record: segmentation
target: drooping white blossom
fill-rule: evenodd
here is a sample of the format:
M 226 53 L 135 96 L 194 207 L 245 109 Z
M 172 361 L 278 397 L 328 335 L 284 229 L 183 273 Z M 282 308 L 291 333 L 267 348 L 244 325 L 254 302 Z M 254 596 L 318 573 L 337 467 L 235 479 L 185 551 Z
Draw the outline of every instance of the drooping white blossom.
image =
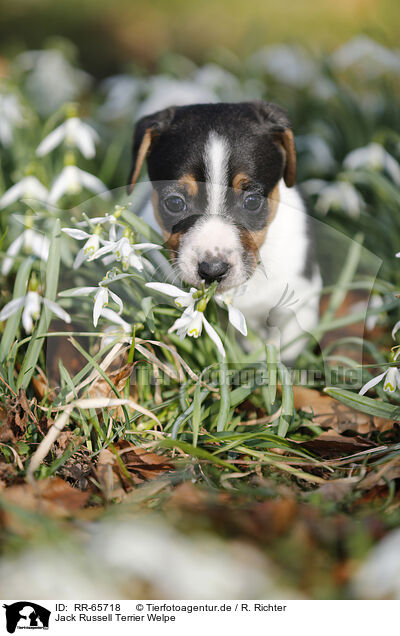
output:
M 49 204 L 55 204 L 66 194 L 72 195 L 80 193 L 84 188 L 106 199 L 110 198 L 110 194 L 104 183 L 100 179 L 86 171 L 83 170 L 74 165 L 66 165 L 53 182 L 48 199 Z
M 373 142 L 364 147 L 358 148 L 350 152 L 343 161 L 345 168 L 352 170 L 356 170 L 360 168 L 368 168 L 374 170 L 384 170 L 398 186 L 400 183 L 400 165 L 392 155 L 380 144 Z
M 97 250 L 93 256 L 88 260 L 94 260 L 108 255 L 106 262 L 108 264 L 114 261 L 121 262 L 123 270 L 127 270 L 130 266 L 140 271 L 144 270 L 143 269 L 142 257 L 136 253 L 138 250 L 143 251 L 154 249 L 159 250 L 163 248 L 159 245 L 151 243 L 142 243 L 132 244 L 128 237 L 123 237 L 117 241 L 104 241 L 104 246 Z
M 383 380 L 384 380 L 384 391 L 390 393 L 394 393 L 398 389 L 400 389 L 400 369 L 394 366 L 390 366 L 384 372 L 373 378 L 369 381 L 360 389 L 359 394 L 363 395 L 370 389 L 375 386 Z M 396 353 L 392 356 L 392 360 L 396 361 L 400 354 L 400 349 L 398 349 Z
M 24 116 L 23 109 L 16 95 L 7 93 L 5 94 L 0 94 L 0 142 L 4 147 L 8 147 L 12 144 L 14 136 L 14 129 L 23 125 L 24 121 Z
M 25 330 L 28 334 L 32 332 L 33 324 L 33 320 L 37 320 L 40 314 L 41 305 L 43 304 L 61 319 L 68 323 L 72 322 L 69 314 L 56 303 L 42 296 L 35 291 L 29 291 L 25 296 L 14 299 L 9 302 L 5 306 L 0 312 L 0 321 L 6 320 L 22 308 L 23 308 L 22 317 L 22 323 Z
M 72 297 L 81 296 L 86 297 L 94 294 L 93 321 L 94 326 L 97 326 L 99 318 L 103 316 L 109 302 L 109 297 L 118 305 L 119 309 L 118 314 L 121 314 L 123 310 L 123 303 L 120 297 L 110 290 L 108 286 L 101 283 L 97 286 L 92 286 L 82 287 L 62 292 L 58 295 L 62 297 Z
M 49 193 L 46 187 L 34 176 L 26 176 L 12 186 L 4 193 L 0 199 L 0 210 L 15 202 L 24 198 L 31 199 L 35 199 L 41 202 L 47 202 Z
M 27 228 L 11 243 L 7 250 L 6 255 L 2 264 L 1 271 L 2 275 L 7 275 L 11 269 L 16 257 L 22 249 L 27 252 L 33 254 L 42 260 L 47 262 L 50 246 L 49 239 L 44 235 L 30 228 Z
M 40 157 L 44 156 L 53 150 L 63 142 L 70 148 L 78 148 L 84 157 L 88 159 L 95 157 L 95 144 L 99 139 L 97 132 L 93 127 L 85 123 L 79 117 L 71 117 L 45 137 L 39 145 L 36 151 L 36 155 Z

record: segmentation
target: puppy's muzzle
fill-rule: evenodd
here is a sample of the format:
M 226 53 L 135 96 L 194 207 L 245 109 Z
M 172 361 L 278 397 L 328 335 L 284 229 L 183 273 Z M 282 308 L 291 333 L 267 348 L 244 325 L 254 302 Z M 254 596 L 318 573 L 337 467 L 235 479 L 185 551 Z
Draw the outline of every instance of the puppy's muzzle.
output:
M 201 261 L 198 266 L 198 274 L 201 279 L 205 281 L 206 284 L 210 284 L 215 281 L 220 282 L 226 275 L 230 267 L 230 266 L 227 262 L 218 260 Z

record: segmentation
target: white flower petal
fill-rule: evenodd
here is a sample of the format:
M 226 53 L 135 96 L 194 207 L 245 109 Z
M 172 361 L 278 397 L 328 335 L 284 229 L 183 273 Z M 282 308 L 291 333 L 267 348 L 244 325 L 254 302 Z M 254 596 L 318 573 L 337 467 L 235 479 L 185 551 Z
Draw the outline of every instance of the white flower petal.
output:
M 400 328 L 400 321 L 398 321 L 394 326 L 392 332 L 392 338 L 395 339 L 395 335 Z
M 7 250 L 2 266 L 1 271 L 3 275 L 7 275 L 11 269 L 15 257 L 19 252 L 24 242 L 24 233 L 23 233 L 12 242 Z
M 66 166 L 61 172 L 55 179 L 53 182 L 48 199 L 49 204 L 54 204 L 67 192 L 71 185 L 72 181 L 73 173 L 67 170 L 74 166 Z
M 187 308 L 183 313 L 173 324 L 169 329 L 167 333 L 172 333 L 175 331 L 179 331 L 183 330 L 183 335 L 186 335 L 186 329 L 193 319 L 196 312 L 191 308 Z
M 24 310 L 22 314 L 22 323 L 26 333 L 31 333 L 33 326 L 33 318 L 38 318 L 40 314 L 40 305 L 42 301 L 42 297 L 36 292 L 29 291 L 25 298 L 25 306 Z
M 100 287 L 95 295 L 95 299 L 93 313 L 93 323 L 96 328 L 98 321 L 104 307 L 108 301 L 108 289 L 104 287 Z
M 242 335 L 247 336 L 247 327 L 245 318 L 243 314 L 239 309 L 235 307 L 228 303 L 228 317 L 229 321 Z
M 24 329 L 27 334 L 31 334 L 33 326 L 32 314 L 30 310 L 26 307 L 25 308 L 22 314 L 22 322 Z
M 134 268 L 141 272 L 142 270 L 143 272 L 143 264 L 140 256 L 136 255 L 133 251 L 129 254 L 129 265 Z M 123 269 L 127 269 L 127 265 L 126 260 L 121 261 L 123 265 Z
M 127 333 L 131 333 L 131 326 L 124 320 L 114 311 L 108 308 L 104 308 L 102 312 L 102 317 L 116 324 L 118 324 L 122 326 L 123 330 Z
M 109 289 L 110 290 L 108 290 L 111 297 L 118 306 L 119 308 L 119 314 L 122 313 L 123 309 L 123 303 L 120 297 Z
M 395 367 L 390 367 L 387 372 L 387 375 L 384 384 L 384 391 L 390 393 L 394 393 L 397 387 L 398 380 L 397 377 L 398 373 L 398 369 Z
M 379 375 L 373 378 L 369 381 L 360 389 L 359 393 L 360 395 L 364 395 L 369 389 L 376 385 L 385 377 L 388 372 L 388 370 L 386 370 L 386 371 Z
M 104 183 L 99 179 L 93 175 L 78 168 L 80 181 L 85 188 L 105 198 L 109 198 L 110 194 Z
M 88 259 L 90 261 L 95 260 L 110 252 L 115 250 L 115 244 L 107 241 L 105 245 L 99 249 L 94 252 Z
M 46 298 L 43 298 L 43 303 L 57 316 L 66 322 L 69 323 L 71 322 L 71 316 L 62 308 L 56 303 Z
M 19 310 L 20 308 L 24 306 L 26 297 L 20 297 L 10 301 L 10 302 L 6 304 L 0 312 L 0 321 L 4 321 Z
M 49 239 L 43 234 L 41 234 L 31 229 L 27 229 L 25 233 L 25 246 L 30 249 L 33 254 L 42 260 L 47 262 L 49 253 L 50 245 Z
M 193 313 L 193 317 L 189 324 L 187 325 L 186 330 L 187 335 L 191 337 L 197 338 L 201 335 L 203 324 L 203 320 L 204 316 L 201 312 L 195 311 Z
M 166 295 L 173 297 L 179 297 L 192 296 L 187 292 L 185 292 L 181 289 L 171 284 L 165 283 L 151 282 L 144 285 L 147 287 L 154 290 Z
M 156 249 L 158 250 L 162 249 L 162 246 L 157 244 L 151 243 L 137 243 L 132 246 L 135 250 L 148 251 L 146 250 Z
M 3 209 L 23 196 L 24 192 L 24 180 L 22 180 L 15 184 L 6 191 L 0 200 L 0 209 Z
M 224 357 L 225 357 L 225 350 L 223 346 L 222 342 L 219 336 L 216 331 L 203 315 L 203 322 L 205 330 L 209 336 L 216 346 L 220 354 Z
M 62 230 L 61 231 L 65 233 L 71 237 L 75 239 L 80 240 L 87 238 L 90 238 L 92 235 L 82 230 L 77 229 L 73 228 L 62 228 Z
M 60 144 L 63 140 L 65 136 L 65 123 L 58 127 L 45 137 L 39 145 L 36 150 L 36 154 L 38 157 L 42 157 L 50 152 Z
M 87 258 L 87 254 L 85 252 L 83 246 L 78 252 L 74 261 L 73 265 L 73 269 L 75 269 L 79 268 L 86 259 Z
M 85 158 L 90 159 L 94 157 L 96 153 L 95 148 L 94 139 L 94 135 L 95 131 L 90 127 L 82 124 L 79 129 L 79 135 L 76 136 L 75 142 L 82 154 Z

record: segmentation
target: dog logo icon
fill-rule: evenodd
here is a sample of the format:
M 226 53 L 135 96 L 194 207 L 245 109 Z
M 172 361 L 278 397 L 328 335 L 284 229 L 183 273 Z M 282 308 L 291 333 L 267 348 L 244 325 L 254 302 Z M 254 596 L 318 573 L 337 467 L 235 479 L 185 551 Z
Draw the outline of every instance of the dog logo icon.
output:
M 8 633 L 13 634 L 17 628 L 20 629 L 48 629 L 49 621 L 51 612 L 45 608 L 39 605 L 29 601 L 20 601 L 9 605 L 5 604 L 3 606 L 6 612 L 6 626 Z

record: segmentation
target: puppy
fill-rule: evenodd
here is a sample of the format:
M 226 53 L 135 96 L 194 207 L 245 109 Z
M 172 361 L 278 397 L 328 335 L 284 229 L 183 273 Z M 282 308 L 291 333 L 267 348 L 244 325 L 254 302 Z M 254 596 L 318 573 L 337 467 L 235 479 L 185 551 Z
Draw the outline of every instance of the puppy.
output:
M 321 276 L 313 255 L 313 243 L 303 200 L 295 187 L 296 155 L 293 134 L 286 111 L 270 102 L 205 104 L 169 108 L 143 118 L 137 123 L 133 144 L 133 163 L 130 178 L 130 191 L 137 180 L 145 160 L 152 185 L 154 213 L 182 280 L 193 287 L 218 281 L 218 292 L 232 294 L 232 303 L 243 312 L 249 325 L 265 340 L 276 343 L 284 361 L 294 361 L 304 346 L 303 332 L 308 332 L 317 324 Z

